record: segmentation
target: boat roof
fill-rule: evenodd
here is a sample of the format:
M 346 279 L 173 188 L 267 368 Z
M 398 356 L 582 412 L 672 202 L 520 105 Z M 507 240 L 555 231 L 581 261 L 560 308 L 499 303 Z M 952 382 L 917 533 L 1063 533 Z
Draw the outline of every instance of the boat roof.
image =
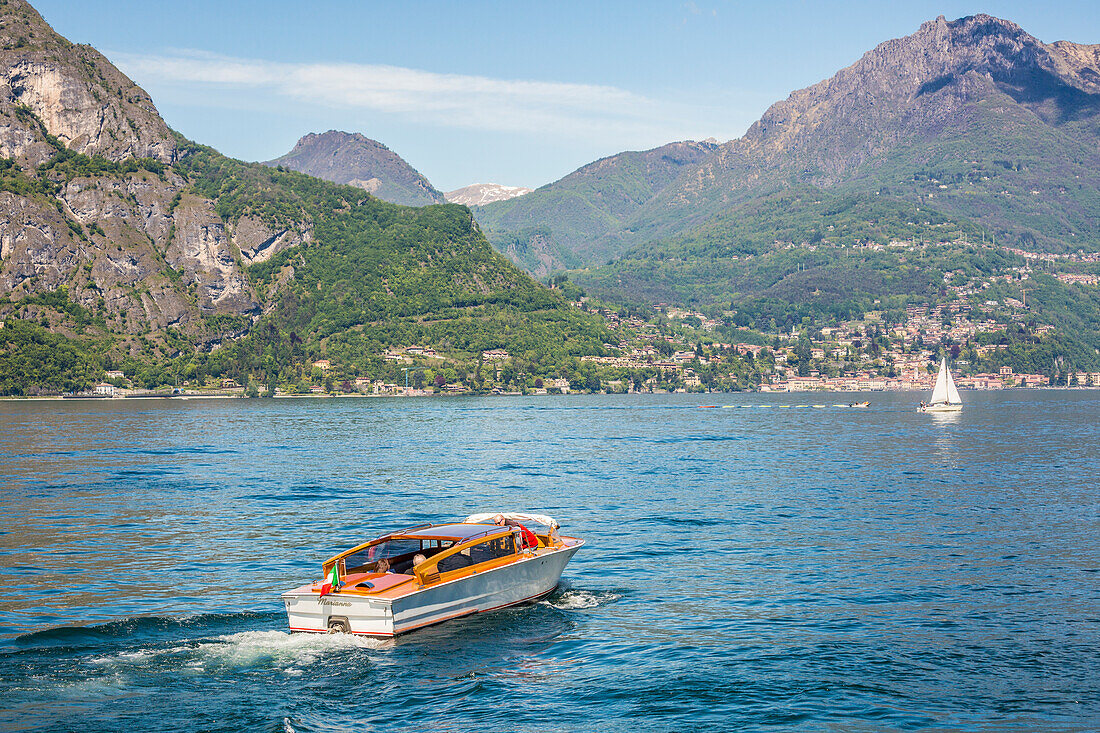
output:
M 489 533 L 495 530 L 511 530 L 506 527 L 501 527 L 491 524 L 451 523 L 413 528 L 411 530 L 394 533 L 393 537 L 412 538 L 425 538 L 463 540 Z

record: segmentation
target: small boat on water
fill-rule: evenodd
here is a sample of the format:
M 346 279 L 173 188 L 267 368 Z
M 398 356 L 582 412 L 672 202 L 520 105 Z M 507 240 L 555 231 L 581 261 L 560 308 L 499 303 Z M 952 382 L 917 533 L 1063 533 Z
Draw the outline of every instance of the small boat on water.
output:
M 920 412 L 956 412 L 962 410 L 962 404 L 960 396 L 947 365 L 946 355 L 943 358 L 931 398 L 927 403 L 922 402 L 919 408 Z
M 848 406 L 854 408 L 869 408 L 869 401 L 863 401 L 865 402 L 852 403 Z
M 577 538 L 558 535 L 559 524 L 547 515 L 497 512 L 473 515 L 458 523 L 422 525 L 387 534 L 352 548 L 323 562 L 323 580 L 304 585 L 282 594 L 292 632 L 343 632 L 376 637 L 390 637 L 451 619 L 517 605 L 544 597 L 556 588 L 565 565 L 585 542 Z

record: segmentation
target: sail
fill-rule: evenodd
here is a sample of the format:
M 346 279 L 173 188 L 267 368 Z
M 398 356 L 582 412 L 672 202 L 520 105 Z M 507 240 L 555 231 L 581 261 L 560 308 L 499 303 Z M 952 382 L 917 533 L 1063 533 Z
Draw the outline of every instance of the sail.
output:
M 946 370 L 947 394 L 947 402 L 953 404 L 961 404 L 961 399 L 952 377 L 950 370 Z
M 945 402 L 948 402 L 947 383 L 952 379 L 947 371 L 947 357 L 944 357 L 944 361 L 939 364 L 939 374 L 936 378 L 936 385 L 932 392 L 932 400 L 928 401 L 928 404 L 934 405 Z M 955 385 L 952 384 L 953 390 Z
M 930 400 L 930 404 L 940 404 L 944 403 L 955 404 L 961 404 L 961 400 L 950 373 L 947 366 L 946 356 L 942 361 L 935 386 Z

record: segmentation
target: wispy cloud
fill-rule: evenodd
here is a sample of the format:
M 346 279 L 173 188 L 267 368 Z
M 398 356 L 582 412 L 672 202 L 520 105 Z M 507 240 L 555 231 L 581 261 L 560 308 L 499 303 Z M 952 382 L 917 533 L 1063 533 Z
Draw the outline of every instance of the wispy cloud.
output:
M 179 51 L 161 55 L 113 54 L 112 59 L 130 76 L 142 84 L 173 83 L 187 86 L 252 89 L 308 104 L 343 109 L 359 109 L 400 116 L 426 124 L 505 132 L 547 132 L 587 138 L 614 136 L 627 140 L 674 140 L 677 132 L 696 127 L 689 123 L 690 112 L 613 86 L 503 79 L 482 76 L 447 74 L 393 66 L 339 63 L 291 63 L 229 57 L 194 51 Z

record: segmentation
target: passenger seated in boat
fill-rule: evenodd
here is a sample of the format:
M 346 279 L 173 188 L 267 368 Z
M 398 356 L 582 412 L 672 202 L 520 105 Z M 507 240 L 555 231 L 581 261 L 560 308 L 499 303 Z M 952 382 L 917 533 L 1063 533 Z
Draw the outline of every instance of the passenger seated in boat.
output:
M 390 565 L 388 559 L 384 558 L 379 560 L 377 564 L 374 572 L 379 573 L 389 573 L 393 572 Z
M 497 514 L 493 520 L 495 525 L 514 527 L 521 530 L 521 549 L 538 548 L 538 540 L 535 534 L 518 521 L 504 517 L 502 514 Z
M 412 568 L 415 568 L 419 565 L 428 559 L 421 553 L 417 553 L 412 560 Z

